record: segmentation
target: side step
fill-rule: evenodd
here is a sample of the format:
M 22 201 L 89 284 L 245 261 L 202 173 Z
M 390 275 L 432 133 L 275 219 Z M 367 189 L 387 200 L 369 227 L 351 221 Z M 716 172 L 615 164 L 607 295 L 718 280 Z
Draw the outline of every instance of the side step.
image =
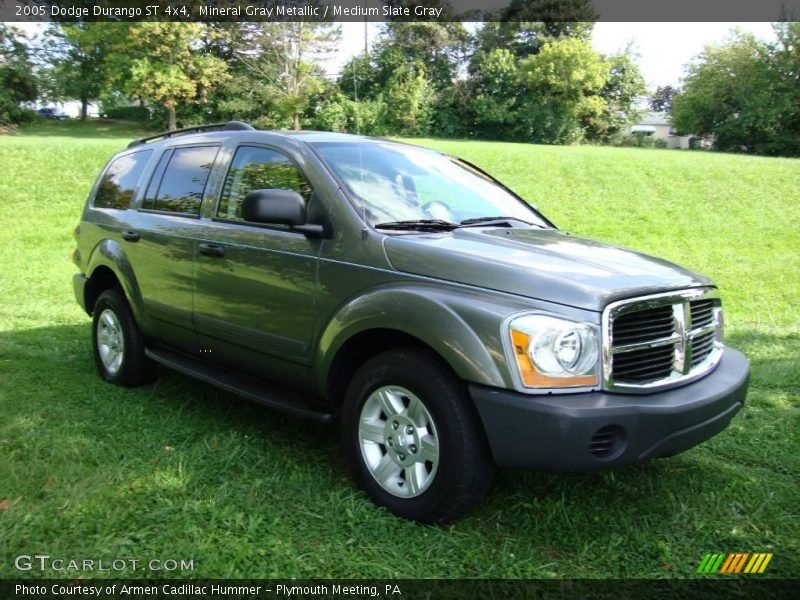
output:
M 326 423 L 334 420 L 337 413 L 328 407 L 309 400 L 297 392 L 263 382 L 249 376 L 229 371 L 222 367 L 208 363 L 162 346 L 152 346 L 145 349 L 146 356 L 167 367 L 183 373 L 255 402 L 284 412 L 296 417 L 320 423 Z

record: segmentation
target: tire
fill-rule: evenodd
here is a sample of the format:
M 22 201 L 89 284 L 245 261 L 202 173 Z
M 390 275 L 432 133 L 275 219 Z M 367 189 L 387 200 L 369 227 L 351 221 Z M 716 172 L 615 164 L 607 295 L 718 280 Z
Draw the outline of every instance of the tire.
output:
M 108 382 L 125 387 L 137 387 L 152 382 L 156 375 L 156 366 L 145 354 L 145 341 L 134 319 L 128 303 L 120 289 L 109 289 L 100 294 L 93 309 L 92 335 L 95 364 L 101 376 Z
M 386 352 L 367 361 L 355 374 L 346 393 L 342 414 L 343 447 L 354 481 L 377 505 L 386 507 L 397 516 L 425 523 L 443 523 L 457 519 L 478 505 L 490 487 L 495 469 L 484 431 L 464 385 L 434 353 L 410 347 Z

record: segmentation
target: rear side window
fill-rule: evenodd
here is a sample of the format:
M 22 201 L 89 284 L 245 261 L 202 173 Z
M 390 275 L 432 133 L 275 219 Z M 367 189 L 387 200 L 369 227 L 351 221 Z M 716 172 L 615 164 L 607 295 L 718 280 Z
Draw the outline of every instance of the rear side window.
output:
M 218 208 L 217 216 L 226 219 L 240 220 L 242 204 L 246 195 L 251 191 L 261 189 L 288 189 L 298 192 L 308 203 L 311 193 L 311 188 L 296 166 L 282 153 L 266 148 L 250 146 L 241 146 L 237 150 L 228 172 Z
M 100 181 L 93 203 L 96 208 L 127 209 L 130 204 L 133 194 L 143 170 L 153 150 L 145 150 L 121 156 L 113 160 Z
M 168 160 L 158 185 L 158 190 L 152 203 L 146 202 L 144 207 L 160 211 L 191 215 L 199 215 L 201 202 L 209 174 L 213 166 L 219 147 L 215 146 L 194 146 L 174 149 L 170 157 L 162 160 Z M 161 169 L 157 168 L 154 179 Z

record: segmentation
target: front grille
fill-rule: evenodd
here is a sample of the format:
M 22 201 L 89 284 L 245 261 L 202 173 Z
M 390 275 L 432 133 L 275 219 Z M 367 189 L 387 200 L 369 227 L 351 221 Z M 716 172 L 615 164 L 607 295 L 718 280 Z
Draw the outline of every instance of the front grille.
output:
M 713 312 L 715 304 L 713 300 L 709 299 L 705 300 L 698 300 L 690 302 L 692 327 L 695 328 L 700 328 L 709 325 L 714 322 L 714 316 Z
M 645 383 L 671 376 L 674 356 L 674 349 L 672 345 L 659 347 L 632 351 L 624 354 L 619 354 L 614 357 L 614 372 L 616 381 L 629 381 L 635 383 Z
M 705 360 L 711 353 L 714 347 L 715 336 L 713 331 L 694 338 L 692 353 L 691 366 L 696 366 Z
M 616 345 L 635 343 L 667 336 L 672 333 L 674 316 L 672 307 L 668 305 L 660 307 L 622 314 L 614 323 L 614 339 Z
M 604 378 L 607 388 L 653 388 L 693 378 L 711 369 L 718 360 L 721 348 L 719 338 L 720 302 L 713 291 L 693 290 L 693 291 L 659 295 L 613 303 L 604 314 Z

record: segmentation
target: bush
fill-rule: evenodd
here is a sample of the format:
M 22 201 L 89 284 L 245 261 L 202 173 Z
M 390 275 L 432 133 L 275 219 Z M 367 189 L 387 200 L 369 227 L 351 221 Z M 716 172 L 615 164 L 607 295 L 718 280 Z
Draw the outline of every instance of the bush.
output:
M 651 148 L 666 148 L 667 144 L 665 140 L 646 135 L 638 134 L 627 134 L 616 137 L 612 140 L 612 145 L 628 147 Z
M 283 130 L 290 129 L 292 125 L 291 119 L 281 115 L 271 113 L 262 115 L 250 121 L 250 124 L 257 129 L 266 130 Z
M 108 118 L 115 119 L 132 121 L 145 122 L 151 120 L 151 112 L 148 107 L 138 106 L 116 106 L 116 107 L 103 108 L 103 112 Z
M 384 135 L 388 132 L 384 118 L 387 111 L 386 106 L 382 99 L 355 101 L 349 99 L 341 93 L 323 102 L 314 109 L 310 124 L 311 128 L 326 131 L 357 133 L 365 135 Z

